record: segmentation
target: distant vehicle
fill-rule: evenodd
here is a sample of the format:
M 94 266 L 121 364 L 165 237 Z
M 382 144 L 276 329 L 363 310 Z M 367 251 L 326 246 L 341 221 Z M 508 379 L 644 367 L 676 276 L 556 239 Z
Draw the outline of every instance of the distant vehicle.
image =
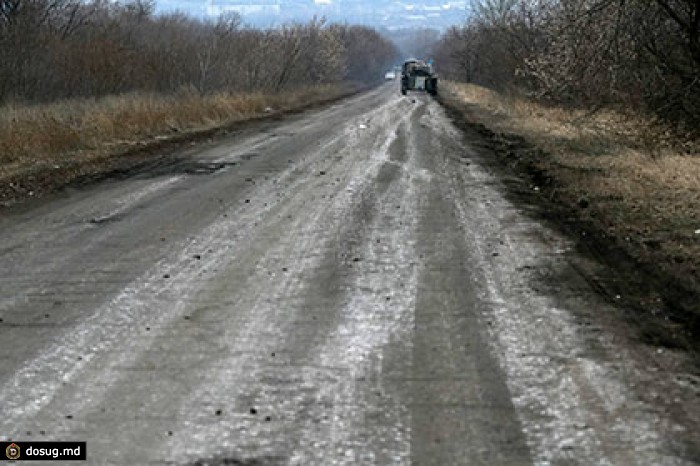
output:
M 395 72 L 392 70 L 385 73 L 385 80 L 395 80 L 397 76 Z
M 423 90 L 432 95 L 437 95 L 437 89 L 438 79 L 432 68 L 432 65 L 421 60 L 413 59 L 409 59 L 402 65 L 401 80 L 401 94 L 406 95 L 409 90 Z

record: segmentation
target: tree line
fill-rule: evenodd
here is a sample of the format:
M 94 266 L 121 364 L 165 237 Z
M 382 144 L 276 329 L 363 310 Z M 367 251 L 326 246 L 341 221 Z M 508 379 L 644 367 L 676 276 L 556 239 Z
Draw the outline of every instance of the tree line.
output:
M 436 53 L 442 74 L 456 80 L 475 83 L 498 89 L 519 89 L 543 99 L 576 106 L 594 107 L 621 104 L 628 108 L 649 110 L 687 130 L 696 131 L 700 126 L 700 0 L 473 0 L 472 15 L 466 24 L 450 29 L 438 44 Z
M 244 92 L 257 91 L 281 92 L 297 87 L 353 80 L 365 82 L 379 79 L 381 72 L 395 60 L 398 53 L 394 45 L 371 28 L 342 24 L 328 24 L 319 18 L 303 24 L 298 23 L 262 30 L 244 26 L 238 14 L 226 14 L 213 21 L 203 21 L 181 14 L 155 15 L 153 1 L 136 0 L 125 3 L 97 0 L 88 3 L 81 0 L 0 0 L 0 102 L 41 102 L 80 97 L 94 97 L 136 91 L 174 93 L 186 88 L 205 94 L 218 91 Z

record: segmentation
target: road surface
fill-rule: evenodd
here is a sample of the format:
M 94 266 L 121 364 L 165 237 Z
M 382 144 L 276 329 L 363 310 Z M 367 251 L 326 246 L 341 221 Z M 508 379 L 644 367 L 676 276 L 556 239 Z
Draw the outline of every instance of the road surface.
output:
M 694 464 L 700 457 L 696 430 L 698 379 L 682 371 L 683 355 L 635 344 L 622 330 L 606 326 L 615 312 L 571 265 L 578 258 L 571 242 L 530 216 L 527 208 L 507 200 L 503 182 L 483 165 L 489 155 L 455 128 L 438 103 L 422 93 L 401 97 L 392 83 L 324 109 L 256 125 L 215 142 L 192 147 L 137 173 L 3 211 L 0 221 L 0 440 L 85 440 L 90 463 L 297 465 L 366 464 L 462 465 L 467 464 Z

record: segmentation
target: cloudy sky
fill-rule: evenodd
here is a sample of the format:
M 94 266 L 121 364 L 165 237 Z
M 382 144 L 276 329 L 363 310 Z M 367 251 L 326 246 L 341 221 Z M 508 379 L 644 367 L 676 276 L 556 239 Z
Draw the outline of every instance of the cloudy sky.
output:
M 157 0 L 157 11 L 163 13 L 177 11 L 181 11 L 193 16 L 201 17 L 216 16 L 223 11 L 232 10 L 241 13 L 245 22 L 257 25 L 269 25 L 290 20 L 300 20 L 309 19 L 315 15 L 325 17 L 333 21 L 344 21 L 390 27 L 410 26 L 443 28 L 455 24 L 461 23 L 465 20 L 468 0 L 248 0 Z
M 158 12 L 164 12 L 181 11 L 191 15 L 200 16 L 205 14 L 207 1 L 205 0 L 157 0 L 156 5 Z

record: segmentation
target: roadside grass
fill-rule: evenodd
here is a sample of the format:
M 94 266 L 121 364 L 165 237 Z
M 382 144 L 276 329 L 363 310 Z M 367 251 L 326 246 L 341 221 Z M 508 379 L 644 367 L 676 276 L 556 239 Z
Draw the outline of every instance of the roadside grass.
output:
M 9 105 L 0 107 L 0 202 L 34 195 L 60 187 L 83 175 L 95 173 L 108 169 L 114 158 L 124 158 L 138 149 L 171 140 L 186 139 L 188 136 L 274 113 L 296 110 L 348 94 L 347 85 L 325 85 L 298 89 L 292 92 L 236 94 L 224 93 L 202 96 L 196 92 L 187 90 L 172 96 L 141 93 L 134 93 L 95 99 L 76 99 L 41 105 Z
M 536 163 L 554 179 L 559 194 L 576 203 L 587 216 L 598 217 L 611 236 L 641 243 L 649 255 L 662 253 L 688 272 L 697 274 L 700 268 L 700 217 L 700 141 L 675 141 L 668 130 L 655 121 L 610 110 L 602 110 L 594 113 L 557 107 L 549 107 L 521 97 L 506 96 L 476 85 L 447 83 L 446 90 L 461 102 L 478 107 L 487 127 L 498 133 L 519 135 L 542 150 Z
M 469 120 L 482 125 L 492 132 L 491 138 L 504 141 L 502 154 L 509 163 L 532 168 L 545 185 L 540 188 L 546 195 L 569 208 L 581 222 L 593 226 L 601 236 L 619 246 L 635 259 L 651 268 L 671 273 L 674 282 L 682 281 L 696 290 L 700 290 L 700 141 L 676 136 L 659 122 L 641 115 L 632 115 L 609 109 L 602 109 L 595 112 L 545 105 L 526 98 L 501 94 L 479 86 L 448 82 L 443 85 L 443 98 L 457 103 Z

